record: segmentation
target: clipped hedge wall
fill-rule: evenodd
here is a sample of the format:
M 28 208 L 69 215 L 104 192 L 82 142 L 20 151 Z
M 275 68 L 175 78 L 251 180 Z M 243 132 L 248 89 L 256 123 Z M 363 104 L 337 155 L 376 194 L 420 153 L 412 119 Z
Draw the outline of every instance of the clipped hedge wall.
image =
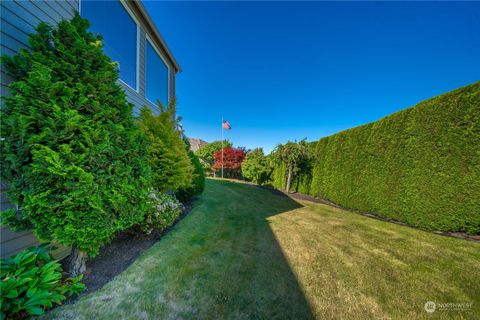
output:
M 310 168 L 295 178 L 292 188 L 296 191 L 328 199 L 344 207 L 372 213 L 379 216 L 403 222 L 409 225 L 429 230 L 446 231 L 460 231 L 472 234 L 480 233 L 480 81 L 473 84 L 422 102 L 415 106 L 393 114 L 375 122 L 338 133 L 309 144 L 315 157 Z M 274 169 L 272 176 L 274 187 L 285 188 L 286 168 L 279 166 Z

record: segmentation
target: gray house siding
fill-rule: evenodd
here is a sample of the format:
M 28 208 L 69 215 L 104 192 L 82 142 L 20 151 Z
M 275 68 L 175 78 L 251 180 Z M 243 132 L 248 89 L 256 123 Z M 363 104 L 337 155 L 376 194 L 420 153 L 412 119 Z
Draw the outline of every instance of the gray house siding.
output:
M 28 34 L 33 32 L 37 25 L 41 22 L 55 24 L 64 19 L 70 19 L 76 10 L 81 12 L 81 0 L 32 0 L 28 1 L 2 0 L 0 4 L 1 36 L 1 54 L 13 55 L 23 48 L 28 48 Z M 125 2 L 134 14 L 139 22 L 140 31 L 139 46 L 139 83 L 137 92 L 120 81 L 119 85 L 124 89 L 128 101 L 134 105 L 133 114 L 137 115 L 142 106 L 148 106 L 156 115 L 160 111 L 158 107 L 150 102 L 145 97 L 145 77 L 146 33 L 154 40 L 156 29 L 150 25 L 151 21 L 141 3 Z M 30 232 L 14 232 L 7 227 L 0 227 L 0 254 L 2 258 L 12 255 L 30 246 L 38 244 L 37 238 Z M 175 96 L 175 75 L 179 68 L 177 64 L 169 62 L 169 100 Z M 1 79 L 0 88 L 2 97 L 9 95 L 7 85 L 13 79 L 5 73 L 3 64 L 0 68 Z M 6 184 L 2 182 L 0 186 L 0 202 L 1 210 L 14 208 L 5 195 Z M 167 56 L 168 49 L 164 49 L 159 41 L 153 40 L 163 55 Z M 61 247 L 57 252 L 57 257 L 65 256 L 69 248 Z
M 0 6 L 1 54 L 13 55 L 20 51 L 20 49 L 28 48 L 28 34 L 34 32 L 35 27 L 42 21 L 52 24 L 54 24 L 63 19 L 68 19 L 72 17 L 75 10 L 78 10 L 79 3 L 77 0 L 61 1 L 24 1 L 2 0 Z M 15 232 L 7 227 L 0 227 L 0 253 L 2 258 L 8 257 L 26 248 L 38 244 L 38 239 L 29 231 Z M 8 200 L 5 193 L 6 187 L 6 183 L 1 181 L 0 188 L 0 207 L 1 211 L 15 207 Z M 9 95 L 7 84 L 13 79 L 7 75 L 2 64 L 0 71 L 1 73 L 1 95 L 5 96 Z M 53 254 L 60 258 L 65 256 L 69 253 L 69 248 L 58 245 L 59 249 Z
M 78 0 L 62 1 L 20 1 L 6 0 L 0 2 L 1 29 L 1 53 L 8 55 L 16 54 L 19 50 L 28 47 L 28 34 L 34 32 L 35 27 L 42 21 L 53 24 L 63 19 L 72 18 L 74 10 L 78 10 Z M 5 72 L 3 64 L 0 71 L 1 73 L 1 95 L 4 96 L 8 95 L 8 90 L 7 85 L 12 79 Z

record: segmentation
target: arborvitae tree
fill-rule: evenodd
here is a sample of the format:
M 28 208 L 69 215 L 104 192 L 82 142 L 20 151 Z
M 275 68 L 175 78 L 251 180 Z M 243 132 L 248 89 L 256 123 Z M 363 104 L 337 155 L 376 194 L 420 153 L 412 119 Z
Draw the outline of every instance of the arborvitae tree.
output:
M 139 120 L 139 126 L 149 140 L 148 155 L 148 162 L 152 169 L 153 173 L 153 187 L 160 192 L 175 191 L 179 189 L 190 185 L 193 177 L 193 166 L 188 155 L 181 133 L 177 128 L 179 119 L 175 118 L 176 111 L 175 106 L 175 101 L 172 101 L 166 109 L 159 104 L 161 111 L 160 115 L 155 115 L 146 107 L 142 108 Z
M 30 226 L 40 239 L 51 240 L 73 247 L 70 272 L 74 276 L 84 271 L 86 254 L 95 255 L 103 245 L 109 242 L 117 231 L 123 230 L 143 220 L 150 183 L 150 169 L 145 160 L 146 140 L 132 119 L 132 105 L 127 102 L 123 90 L 117 85 L 118 73 L 116 66 L 103 52 L 101 37 L 86 31 L 90 23 L 76 14 L 72 21 L 62 21 L 54 28 L 42 22 L 29 38 L 30 48 L 13 57 L 1 57 L 8 72 L 15 80 L 9 84 L 11 96 L 5 99 L 5 105 L 1 113 L 1 144 L 2 178 L 8 182 L 8 193 L 11 200 L 22 209 L 17 212 L 10 211 L 4 215 L 2 220 L 14 228 Z
M 194 169 L 192 182 L 189 186 L 179 189 L 176 194 L 180 201 L 184 202 L 189 200 L 195 196 L 200 194 L 204 191 L 205 185 L 205 172 L 203 166 L 198 158 L 193 151 L 190 150 L 190 144 L 187 137 L 185 135 L 183 138 L 185 146 L 187 152 Z

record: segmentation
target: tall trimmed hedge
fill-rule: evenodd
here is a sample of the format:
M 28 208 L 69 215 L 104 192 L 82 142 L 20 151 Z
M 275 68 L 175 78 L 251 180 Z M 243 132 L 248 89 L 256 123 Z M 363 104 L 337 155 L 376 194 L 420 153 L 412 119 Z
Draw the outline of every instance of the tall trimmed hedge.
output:
M 296 177 L 292 186 L 292 190 L 328 199 L 344 207 L 374 213 L 379 216 L 396 220 L 414 226 L 430 230 L 447 231 L 461 231 L 473 234 L 480 232 L 480 81 L 473 84 L 422 102 L 415 106 L 393 114 L 375 122 L 338 133 L 310 144 L 311 151 L 314 155 L 311 167 Z M 276 166 L 272 175 L 274 186 L 281 188 L 285 186 L 286 168 L 282 166 Z

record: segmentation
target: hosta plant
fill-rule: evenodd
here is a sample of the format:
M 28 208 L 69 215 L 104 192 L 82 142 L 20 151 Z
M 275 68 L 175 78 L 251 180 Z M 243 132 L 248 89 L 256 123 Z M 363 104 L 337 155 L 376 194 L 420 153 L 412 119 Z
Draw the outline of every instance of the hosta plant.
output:
M 60 263 L 52 258 L 48 251 L 50 248 L 45 244 L 38 247 L 34 247 L 27 249 L 8 259 L 1 259 L 0 266 L 0 273 L 1 281 L 0 285 L 1 293 L 1 319 L 11 319 L 26 318 L 33 315 L 40 315 L 44 313 L 47 308 L 51 308 L 54 304 L 59 304 L 69 296 L 80 292 L 85 289 L 85 285 L 80 282 L 82 275 L 74 278 L 63 277 Z

